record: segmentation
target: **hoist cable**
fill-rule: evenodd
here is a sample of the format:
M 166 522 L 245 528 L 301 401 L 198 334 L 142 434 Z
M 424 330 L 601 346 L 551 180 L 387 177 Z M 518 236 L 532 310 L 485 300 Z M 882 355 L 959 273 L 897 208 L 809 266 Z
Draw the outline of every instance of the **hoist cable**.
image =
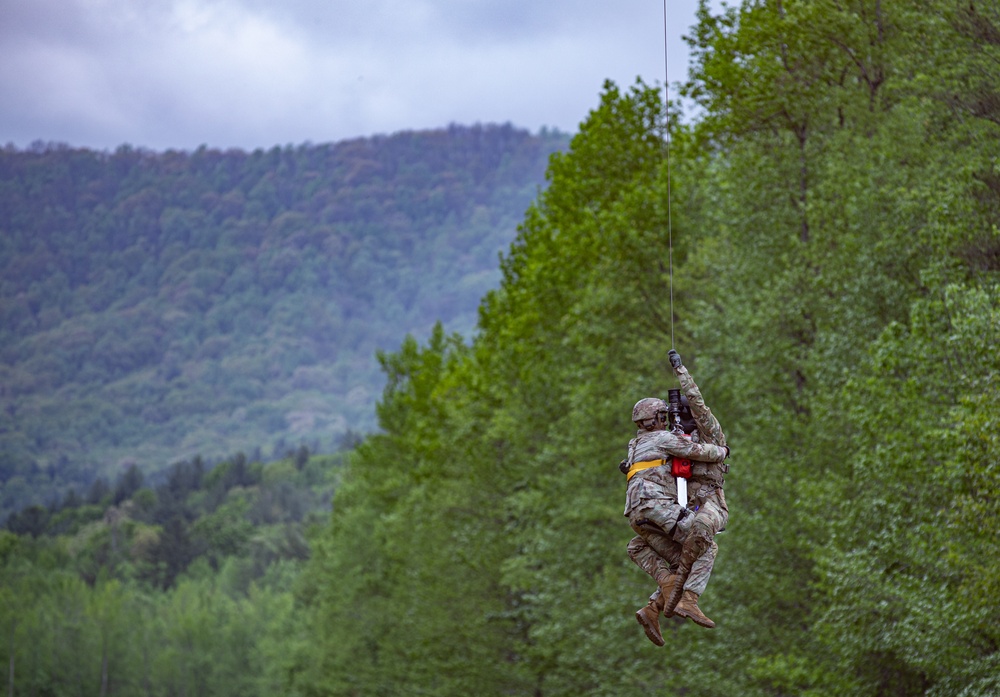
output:
M 671 348 L 675 348 L 674 339 L 674 307 L 673 274 L 672 222 L 671 209 L 672 196 L 671 185 L 670 143 L 671 139 L 669 117 L 669 80 L 667 6 L 667 0 L 663 1 L 664 70 L 665 80 L 664 86 L 665 98 L 665 137 L 667 190 L 668 246 L 668 272 L 669 276 L 670 320 Z

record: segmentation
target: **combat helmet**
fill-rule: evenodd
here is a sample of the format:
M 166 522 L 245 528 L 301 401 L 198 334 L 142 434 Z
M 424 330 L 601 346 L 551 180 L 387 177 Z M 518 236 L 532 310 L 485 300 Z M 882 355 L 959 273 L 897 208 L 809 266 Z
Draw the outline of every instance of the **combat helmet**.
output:
M 662 399 L 649 397 L 639 400 L 633 408 L 632 415 L 633 423 L 640 424 L 648 420 L 655 419 L 658 413 L 667 411 L 667 404 Z

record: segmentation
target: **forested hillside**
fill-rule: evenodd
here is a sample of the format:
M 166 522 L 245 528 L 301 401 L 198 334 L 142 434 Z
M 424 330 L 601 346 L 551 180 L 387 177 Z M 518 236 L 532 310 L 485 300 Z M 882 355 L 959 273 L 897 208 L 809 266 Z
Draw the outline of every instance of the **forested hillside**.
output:
M 716 18 L 703 10 L 692 36 L 696 59 L 686 91 L 705 111 L 693 128 L 673 127 L 671 142 L 676 325 L 674 341 L 726 431 L 732 451 L 726 489 L 731 517 L 702 606 L 718 628 L 668 623 L 665 650 L 648 642 L 633 617 L 654 585 L 625 555 L 631 532 L 623 516 L 625 482 L 617 467 L 633 429 L 629 415 L 636 400 L 677 386 L 665 359 L 671 344 L 667 194 L 662 89 L 608 87 L 564 155 L 558 155 L 503 267 L 503 283 L 482 302 L 479 336 L 470 344 L 439 335 L 425 344 L 407 343 L 387 363 L 391 388 L 379 408 L 384 431 L 363 443 L 335 495 L 332 523 L 315 545 L 306 576 L 314 651 L 292 686 L 302 694 L 827 696 L 832 695 L 1000 695 L 1000 384 L 1000 98 L 1000 5 L 980 2 L 784 2 L 746 2 Z
M 168 580 L 108 562 L 86 577 L 73 562 L 85 558 L 79 533 L 62 532 L 50 511 L 37 511 L 36 533 L 0 537 L 11 679 L 21 691 L 42 693 L 73 680 L 103 694 L 302 695 L 746 696 L 989 697 L 1000 693 L 1000 137 L 1000 6 L 972 0 L 911 3 L 749 0 L 714 17 L 704 6 L 690 35 L 695 58 L 685 91 L 703 110 L 689 126 L 664 106 L 662 88 L 607 84 L 565 152 L 556 154 L 500 268 L 501 282 L 483 297 L 473 338 L 439 327 L 379 357 L 389 383 L 376 410 L 381 428 L 348 454 L 286 461 L 273 477 L 332 494 L 332 514 L 309 534 L 308 560 L 291 555 L 260 575 L 235 575 L 225 562 L 193 562 Z M 681 620 L 663 620 L 667 647 L 650 644 L 633 618 L 654 585 L 625 555 L 632 532 L 622 514 L 626 481 L 617 466 L 633 433 L 631 405 L 677 385 L 665 358 L 671 343 L 680 352 L 726 432 L 732 452 L 725 488 L 731 515 L 710 583 L 699 604 L 719 625 L 711 631 Z M 201 472 L 190 515 L 213 515 L 213 495 L 232 502 L 219 517 L 237 528 L 256 509 L 239 501 L 262 494 L 267 477 L 228 489 Z M 61 652 L 74 631 L 89 639 L 69 663 Z M 158 540 L 167 538 L 165 523 L 141 518 Z M 133 495 L 103 509 L 132 511 Z M 97 526 L 112 544 L 114 516 Z
M 12 517 L 7 526 L 19 534 L 0 529 L 0 624 L 4 628 L 8 694 L 100 695 L 181 694 L 282 694 L 294 643 L 301 640 L 302 606 L 297 606 L 290 589 L 309 554 L 308 537 L 328 514 L 330 496 L 342 471 L 345 453 L 312 456 L 302 447 L 288 458 L 263 464 L 237 454 L 210 468 L 200 458 L 174 463 L 153 483 L 133 464 L 116 479 L 49 507 L 33 506 Z
M 132 462 L 148 473 L 194 455 L 217 459 L 241 450 L 279 456 L 303 443 L 315 450 L 332 450 L 344 433 L 374 428 L 374 405 L 384 383 L 374 352 L 396 347 L 407 333 L 426 338 L 436 320 L 467 335 L 474 329 L 478 299 L 499 282 L 498 253 L 510 244 L 523 212 L 541 185 L 549 153 L 565 146 L 568 136 L 546 132 L 536 136 L 509 126 L 464 127 L 258 151 L 147 152 L 125 146 L 109 154 L 53 145 L 0 153 L 0 517 L 30 502 L 62 497 L 72 486 L 81 492 L 97 474 L 112 477 Z

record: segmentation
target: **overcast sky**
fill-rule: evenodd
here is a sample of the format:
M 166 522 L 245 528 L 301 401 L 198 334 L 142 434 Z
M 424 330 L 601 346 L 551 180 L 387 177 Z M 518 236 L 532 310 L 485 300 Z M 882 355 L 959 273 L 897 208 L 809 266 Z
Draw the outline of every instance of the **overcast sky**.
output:
M 108 150 L 124 143 L 149 149 L 244 148 L 337 141 L 352 137 L 461 124 L 509 122 L 536 132 L 542 125 L 572 132 L 597 103 L 603 81 L 609 78 L 626 88 L 640 76 L 650 84 L 664 84 L 664 0 L 0 0 L 0 143 L 24 147 L 37 140 Z M 698 0 L 667 0 L 669 82 L 684 79 L 688 68 L 687 46 L 681 39 L 693 23 Z

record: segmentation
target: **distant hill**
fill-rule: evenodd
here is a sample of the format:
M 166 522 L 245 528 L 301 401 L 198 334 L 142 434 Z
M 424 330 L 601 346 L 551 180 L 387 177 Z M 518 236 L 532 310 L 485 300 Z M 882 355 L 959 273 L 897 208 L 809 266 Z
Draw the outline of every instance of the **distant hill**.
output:
M 150 472 L 195 455 L 216 459 L 239 451 L 280 454 L 302 443 L 318 451 L 332 450 L 344 434 L 374 428 L 373 407 L 384 383 L 375 356 L 378 349 L 395 349 L 408 332 L 423 338 L 439 319 L 448 331 L 472 332 L 479 299 L 499 282 L 498 253 L 509 246 L 526 209 L 542 185 L 549 154 L 567 147 L 569 135 L 545 131 L 537 135 L 505 125 L 464 127 L 257 151 L 151 152 L 124 146 L 111 153 L 53 145 L 0 150 L 0 514 L 86 486 L 98 474 L 112 477 L 133 463 Z

